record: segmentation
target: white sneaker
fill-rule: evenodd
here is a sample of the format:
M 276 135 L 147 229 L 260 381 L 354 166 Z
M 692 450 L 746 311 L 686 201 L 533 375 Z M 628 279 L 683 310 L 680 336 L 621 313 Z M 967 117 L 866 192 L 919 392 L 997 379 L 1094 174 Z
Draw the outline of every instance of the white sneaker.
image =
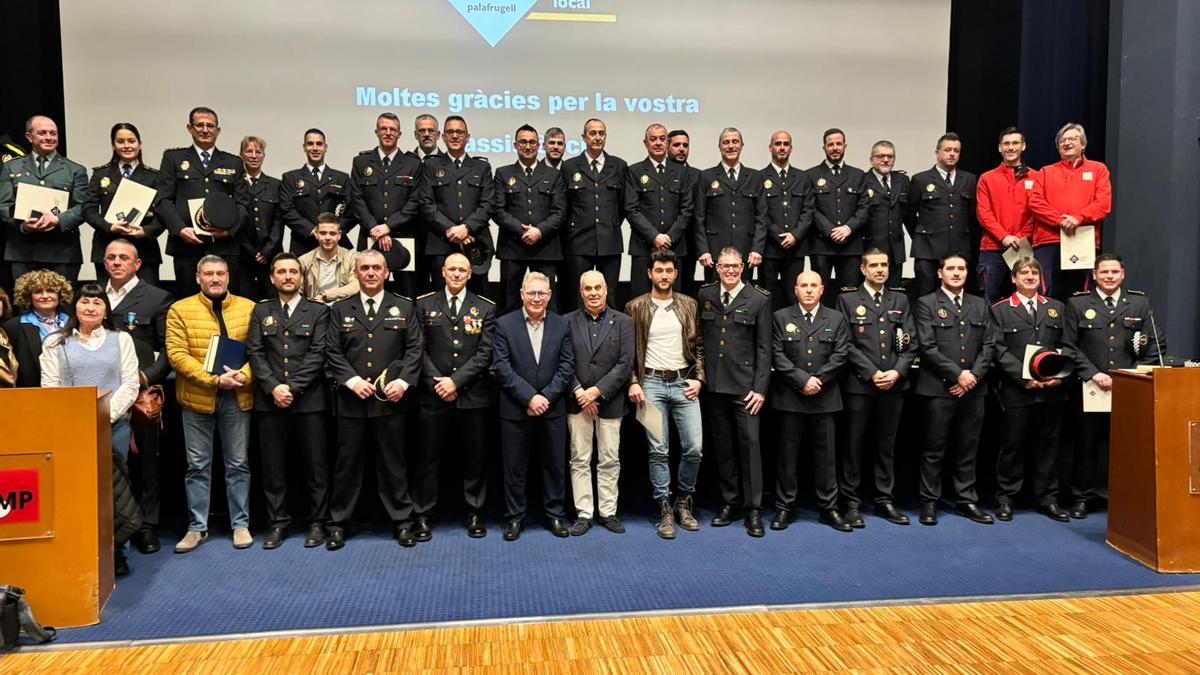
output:
M 253 545 L 253 539 L 248 529 L 244 527 L 239 527 L 233 529 L 233 545 L 235 549 L 243 549 L 248 548 Z
M 192 531 L 188 531 L 182 539 L 174 546 L 174 553 L 186 553 L 195 549 L 207 540 L 208 536 L 207 532 Z

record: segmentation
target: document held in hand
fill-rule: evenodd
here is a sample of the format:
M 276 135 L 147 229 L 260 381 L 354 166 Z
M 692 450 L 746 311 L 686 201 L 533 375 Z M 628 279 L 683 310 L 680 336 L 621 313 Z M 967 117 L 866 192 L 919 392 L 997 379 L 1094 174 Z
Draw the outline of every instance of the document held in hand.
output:
M 1072 235 L 1068 235 L 1065 231 L 1060 234 L 1060 267 L 1065 270 L 1076 269 L 1093 269 L 1096 251 L 1094 226 L 1078 226 Z
M 155 189 L 126 178 L 121 181 L 107 211 L 104 215 L 104 219 L 111 224 L 123 221 L 128 221 L 128 225 L 135 227 L 139 226 L 150 208 L 156 193 Z M 130 222 L 128 214 L 136 210 L 137 214 Z
M 224 366 L 237 370 L 241 368 L 247 363 L 246 343 L 218 334 L 211 337 L 204 363 L 205 372 L 219 376 L 225 373 Z
M 635 412 L 637 421 L 642 424 L 647 431 L 653 438 L 661 443 L 663 440 L 663 428 L 664 420 L 661 413 L 656 406 L 648 401 L 642 405 L 636 406 Z
M 1082 383 L 1083 401 L 1083 412 L 1087 413 L 1092 412 L 1099 412 L 1106 413 L 1111 412 L 1112 398 L 1112 392 L 1104 390 L 1090 380 L 1086 380 Z
M 1011 269 L 1020 258 L 1024 257 L 1033 257 L 1033 250 L 1030 242 L 1028 238 L 1021 238 L 1017 249 L 1006 247 L 1002 254 L 1003 259 Z
M 69 192 L 40 185 L 25 183 L 17 183 L 17 191 L 12 216 L 19 223 L 32 217 L 30 213 L 52 214 L 57 216 L 69 208 Z

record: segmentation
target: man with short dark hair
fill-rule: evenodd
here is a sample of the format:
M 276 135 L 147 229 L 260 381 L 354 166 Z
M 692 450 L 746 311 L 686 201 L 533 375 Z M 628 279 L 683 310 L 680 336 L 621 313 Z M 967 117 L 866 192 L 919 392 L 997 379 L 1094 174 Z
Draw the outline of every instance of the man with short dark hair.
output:
M 354 252 L 338 244 L 343 238 L 339 216 L 324 211 L 316 217 L 315 237 L 319 246 L 299 257 L 303 277 L 302 290 L 306 298 L 329 305 L 358 293 L 359 287 L 354 264 Z
M 699 287 L 699 282 L 696 278 L 696 255 L 694 243 L 695 237 L 696 207 L 695 196 L 693 193 L 693 208 L 692 217 L 683 236 L 688 243 L 689 251 L 687 255 L 679 256 L 677 260 L 677 282 L 682 292 L 690 297 L 695 298 Z M 701 170 L 688 164 L 690 153 L 690 138 L 686 130 L 676 129 L 668 132 L 668 155 L 672 162 L 679 164 L 685 168 L 687 181 L 696 188 L 699 184 Z
M 552 127 L 546 130 L 542 144 L 545 151 L 545 156 L 542 163 L 549 167 L 561 172 L 563 159 L 566 149 L 565 133 L 560 127 Z
M 979 177 L 977 189 L 977 216 L 982 232 L 977 270 L 981 292 L 988 303 L 999 302 L 1012 287 L 1010 269 L 1003 256 L 1005 252 L 1019 250 L 1022 238 L 1032 244 L 1035 226 L 1034 215 L 1028 204 L 1036 183 L 1037 173 L 1022 162 L 1026 145 L 1023 133 L 1014 126 L 1001 131 L 998 149 L 1002 160 L 999 166 L 986 172 Z
M 791 133 L 781 130 L 772 134 L 768 148 L 772 158 L 771 163 L 762 170 L 762 187 L 766 203 L 766 241 L 758 283 L 773 294 L 775 309 L 780 309 L 789 304 L 788 299 L 796 279 L 804 269 L 808 243 L 807 239 L 813 216 L 813 204 L 812 185 L 806 172 L 790 165 L 790 156 L 793 150 Z
M 428 229 L 424 252 L 431 270 L 442 270 L 447 254 L 473 251 L 490 262 L 490 254 L 494 249 L 489 223 L 494 200 L 495 187 L 490 164 L 485 156 L 470 156 L 464 151 L 471 137 L 466 122 L 461 116 L 453 115 L 445 118 L 442 134 L 447 151 L 425 159 L 425 168 L 433 198 L 425 204 L 423 219 Z M 485 291 L 488 277 L 485 272 L 469 278 L 473 292 L 479 294 Z M 438 289 L 445 284 L 440 272 L 433 286 Z
M 647 158 L 629 167 L 625 182 L 626 214 L 632 231 L 629 247 L 631 266 L 630 290 L 633 297 L 649 292 L 650 279 L 639 271 L 648 268 L 652 252 L 671 249 L 679 257 L 685 256 L 688 250 L 687 237 L 693 217 L 695 178 L 685 165 L 667 160 L 667 128 L 657 122 L 647 127 L 643 141 L 648 153 Z
M 860 283 L 858 270 L 868 206 L 864 171 L 843 162 L 847 146 L 845 133 L 841 129 L 831 128 L 823 133 L 823 150 L 826 160 L 807 170 L 814 187 L 814 225 L 810 230 L 808 249 L 812 268 L 825 280 L 835 279 L 834 283 L 840 287 L 853 287 Z M 826 302 L 834 302 L 831 294 Z
M 742 269 L 742 280 L 749 282 L 754 268 L 761 264 L 766 237 L 766 204 L 761 176 L 757 170 L 745 166 L 739 161 L 743 148 L 742 134 L 737 128 L 727 127 L 720 134 L 718 144 L 722 159 L 717 165 L 701 172 L 698 182 L 695 209 L 695 245 L 698 262 L 706 269 L 705 278 L 711 281 L 721 276 L 715 268 L 717 258 L 725 248 L 730 248 L 747 252 L 747 259 Z
M 306 161 L 302 167 L 285 172 L 281 179 L 282 184 L 279 206 L 283 222 L 291 231 L 291 240 L 288 250 L 299 256 L 313 250 L 317 244 L 317 216 L 323 213 L 331 213 L 339 217 L 341 233 L 340 246 L 346 249 L 354 248 L 347 235 L 354 224 L 353 212 L 349 204 L 350 183 L 348 174 L 328 166 L 325 162 L 328 146 L 324 132 L 316 128 L 310 128 L 304 134 L 303 145 Z
M 586 145 L 584 152 L 563 162 L 563 179 L 566 183 L 567 205 L 566 221 L 562 236 L 564 257 L 563 277 L 574 281 L 589 269 L 598 269 L 612 287 L 618 285 L 622 253 L 624 249 L 622 226 L 626 214 L 625 181 L 628 168 L 626 161 L 606 152 L 607 130 L 603 121 L 593 118 L 585 122 L 582 137 Z M 578 303 L 574 293 L 565 293 L 560 296 L 561 307 L 564 312 L 575 308 Z
M 968 263 L 971 252 L 970 223 L 975 211 L 976 176 L 957 167 L 962 147 L 960 137 L 951 131 L 939 137 L 935 147 L 936 166 L 912 176 L 909 188 L 907 217 L 905 224 L 912 239 L 911 253 L 914 260 L 915 276 L 914 295 L 919 298 L 932 292 L 938 287 L 938 272 L 940 259 L 949 253 L 959 253 Z

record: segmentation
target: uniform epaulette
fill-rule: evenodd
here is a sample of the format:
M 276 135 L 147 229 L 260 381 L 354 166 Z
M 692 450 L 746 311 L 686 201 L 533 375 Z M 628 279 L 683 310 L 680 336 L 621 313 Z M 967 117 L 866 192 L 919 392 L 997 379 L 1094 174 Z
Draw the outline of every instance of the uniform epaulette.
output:
M 492 300 L 486 297 L 481 295 L 477 295 L 477 297 L 481 300 L 486 302 L 494 306 L 496 303 Z
M 857 286 L 844 286 L 840 287 L 840 292 L 853 292 L 857 290 Z
M 756 285 L 752 285 L 752 287 L 763 295 L 769 297 L 771 292 L 761 287 Z
M 143 163 L 139 165 L 148 171 L 155 173 L 159 172 L 159 169 L 155 167 L 152 167 Z
M 189 149 L 192 146 L 181 146 L 179 147 L 169 148 L 163 151 L 165 152 L 182 151 Z
M 426 298 L 431 297 L 437 294 L 437 291 L 432 291 L 425 294 L 421 295 L 417 297 L 418 300 L 422 300 Z
M 412 299 L 406 296 L 396 293 L 391 293 L 396 297 L 402 299 L 411 303 Z
M 19 157 L 25 156 L 26 153 L 19 146 L 9 143 L 4 143 L 0 148 L 3 152 L 2 160 L 6 162 Z
M 994 307 L 998 306 L 1004 303 L 1011 303 L 1011 298 L 1003 298 L 993 303 L 992 304 L 991 306 Z
M 375 148 L 371 148 L 373 149 L 369 149 L 361 151 L 357 153 L 359 156 L 363 155 L 367 155 L 375 151 Z
M 106 163 L 106 164 L 94 167 L 92 167 L 91 171 L 101 171 L 106 169 L 110 167 L 112 163 Z
M 714 281 L 709 283 L 701 285 L 701 288 L 706 288 L 715 286 L 719 283 L 716 281 Z
M 887 287 L 888 289 L 889 290 L 900 293 L 904 293 L 907 291 L 902 287 Z
M 1083 291 L 1077 291 L 1072 294 L 1074 296 L 1082 296 L 1089 295 L 1090 291 L 1085 290 Z
M 258 303 L 259 304 L 271 302 L 277 300 L 277 298 L 268 298 L 257 301 Z
M 907 170 L 902 170 L 894 169 L 889 173 L 893 173 L 901 175 L 907 175 Z
M 1142 291 L 1138 290 L 1131 290 L 1133 289 L 1127 291 L 1129 294 L 1134 295 L 1143 296 L 1147 295 Z
M 479 155 L 472 155 L 471 157 L 475 159 L 478 159 L 486 162 L 490 162 L 489 161 L 488 157 Z

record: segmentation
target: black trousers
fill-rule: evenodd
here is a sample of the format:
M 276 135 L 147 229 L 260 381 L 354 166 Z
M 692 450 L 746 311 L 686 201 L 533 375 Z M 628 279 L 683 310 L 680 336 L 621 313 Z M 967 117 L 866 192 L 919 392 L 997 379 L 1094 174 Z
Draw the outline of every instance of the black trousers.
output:
M 501 419 L 503 471 L 506 512 L 506 518 L 510 520 L 523 520 L 527 510 L 526 487 L 529 460 L 531 453 L 537 453 L 541 462 L 543 490 L 543 511 L 548 518 L 565 518 L 566 479 L 567 469 L 566 420 L 564 416 L 545 418 L 531 418 L 524 420 Z
M 773 309 L 777 310 L 796 302 L 795 289 L 797 277 L 805 270 L 805 257 L 795 258 L 764 258 L 759 270 L 759 285 L 771 293 Z M 836 289 L 831 288 L 826 290 L 831 292 Z
M 393 525 L 398 527 L 408 525 L 412 516 L 412 506 L 409 495 L 407 470 L 404 455 L 405 413 L 363 418 L 337 416 L 338 447 L 331 501 L 330 522 L 336 525 L 345 525 L 351 520 L 361 491 L 364 452 L 373 452 L 377 471 L 377 481 L 379 497 Z
M 431 279 L 430 257 L 422 254 L 413 254 L 413 260 L 414 270 L 405 272 L 392 272 L 391 278 L 386 286 L 391 290 L 411 299 L 414 299 L 435 288 Z M 441 279 L 440 267 L 437 272 L 437 279 Z
M 564 314 L 579 307 L 580 276 L 585 272 L 594 269 L 600 272 L 606 280 L 608 288 L 608 305 L 615 308 L 620 269 L 621 255 L 596 256 L 566 255 L 563 262 L 562 275 L 559 285 L 559 312 Z
M 934 291 L 941 285 L 937 274 L 939 267 L 939 261 L 927 259 L 914 259 L 914 270 L 915 274 L 911 297 L 917 299 Z
M 822 510 L 836 509 L 838 492 L 835 451 L 835 413 L 798 413 L 777 410 L 780 442 L 777 465 L 776 507 L 782 510 L 791 510 L 798 494 L 798 463 L 802 445 L 810 449 L 814 466 L 814 484 L 818 508 Z
M 739 395 L 709 393 L 705 396 L 711 420 L 710 427 L 718 465 L 718 482 L 724 503 L 738 508 L 761 509 L 763 488 L 760 436 L 760 416 L 752 416 L 745 409 L 745 404 Z
M 325 413 L 321 411 L 301 413 L 272 411 L 257 413 L 262 461 L 262 482 L 267 510 L 268 522 L 273 526 L 286 528 L 292 523 L 287 507 L 287 475 L 289 462 L 299 462 L 303 465 L 310 507 L 308 522 L 312 524 L 323 524 L 329 520 L 329 479 L 326 449 Z
M 152 285 L 159 286 L 160 280 L 159 263 L 149 263 L 143 262 L 143 265 L 136 275 L 139 279 Z M 102 287 L 106 285 L 110 277 L 103 263 L 95 263 L 95 270 L 97 281 Z
M 864 461 L 870 461 L 873 471 L 876 504 L 892 503 L 895 478 L 894 458 L 896 438 L 904 405 L 905 391 L 889 391 L 872 394 L 846 393 L 843 397 L 844 409 L 842 420 L 839 483 L 841 498 L 847 509 L 861 507 L 862 500 L 858 493 Z
M 178 291 L 177 297 L 182 298 L 199 293 L 200 289 L 196 280 L 199 257 L 173 257 L 173 263 Z M 246 291 L 242 288 L 246 282 L 242 270 L 242 261 L 240 255 L 236 254 L 219 256 L 227 263 L 229 274 L 229 289 L 232 293 L 246 297 Z
M 1089 501 L 1100 497 L 1097 487 L 1096 470 L 1097 459 L 1101 451 L 1109 449 L 1111 413 L 1080 413 L 1077 419 L 1077 434 L 1074 451 L 1072 473 L 1072 499 Z
M 955 459 L 953 481 L 956 504 L 977 503 L 976 480 L 976 462 L 980 431 L 984 413 L 984 395 L 974 394 L 962 398 L 950 397 L 926 397 L 924 416 L 925 439 L 922 451 L 919 492 L 922 503 L 935 503 L 942 497 L 942 466 L 949 447 L 954 449 Z
M 1040 402 L 1017 407 L 1008 407 L 1005 413 L 1004 443 L 998 456 L 996 473 L 997 483 L 997 501 L 1001 504 L 1011 504 L 1022 488 L 1027 453 L 1031 455 L 1033 463 L 1032 488 L 1038 504 L 1043 506 L 1057 502 L 1058 482 L 1056 464 L 1060 435 L 1062 404 L 1058 402 Z
M 537 261 L 501 260 L 501 283 L 504 295 L 503 314 L 521 307 L 520 291 L 522 282 L 527 272 L 539 272 L 544 274 L 549 278 L 551 290 L 554 294 L 551 299 L 549 309 L 553 311 L 558 304 L 557 279 L 557 271 L 560 264 L 558 261 Z
M 413 481 L 412 493 L 414 509 L 417 515 L 430 516 L 435 512 L 439 495 L 439 471 L 442 457 L 461 468 L 463 475 L 463 498 L 469 512 L 478 513 L 483 509 L 486 497 L 486 475 L 485 470 L 487 419 L 488 408 L 462 409 L 451 406 L 422 406 L 420 410 L 421 418 L 422 441 L 414 454 Z
M 826 291 L 823 296 L 823 304 L 830 307 L 835 307 L 838 294 L 837 290 L 844 287 L 858 286 L 863 283 L 860 270 L 861 260 L 861 255 L 810 255 L 812 270 L 817 272 L 822 278 Z
M 139 497 L 138 501 L 143 513 L 141 531 L 154 531 L 160 521 L 160 441 L 161 429 L 156 425 L 152 425 L 144 429 L 134 432 L 134 439 L 139 452 L 130 455 L 131 461 L 139 466 L 136 471 L 130 471 Z

